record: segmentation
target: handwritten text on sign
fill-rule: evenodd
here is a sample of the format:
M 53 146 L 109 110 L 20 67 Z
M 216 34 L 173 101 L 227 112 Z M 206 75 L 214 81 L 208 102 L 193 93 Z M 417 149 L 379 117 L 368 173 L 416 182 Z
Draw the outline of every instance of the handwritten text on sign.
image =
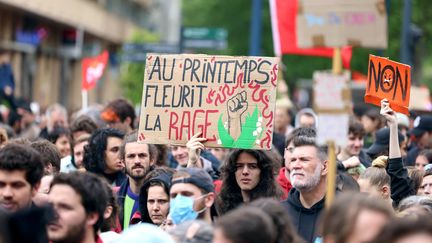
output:
M 145 71 L 139 134 L 139 141 L 148 143 L 163 144 L 185 144 L 196 132 L 202 132 L 202 137 L 208 138 L 206 146 L 211 147 L 229 147 L 270 149 L 272 139 L 275 93 L 278 70 L 277 58 L 192 55 L 166 55 L 148 54 Z
M 411 77 L 410 66 L 389 60 L 389 59 L 371 55 L 369 57 L 369 62 L 367 86 L 365 97 L 365 102 L 380 106 L 380 101 L 384 98 L 388 99 L 392 108 L 398 112 L 409 114 L 408 110 L 410 97 Z

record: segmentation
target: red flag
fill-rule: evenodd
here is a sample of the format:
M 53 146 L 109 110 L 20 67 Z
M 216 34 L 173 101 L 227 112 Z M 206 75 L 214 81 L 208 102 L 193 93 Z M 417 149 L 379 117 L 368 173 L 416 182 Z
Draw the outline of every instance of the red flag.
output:
M 333 48 L 299 48 L 296 42 L 296 19 L 298 0 L 269 0 L 270 4 L 272 27 L 274 47 L 275 55 L 280 56 L 283 54 L 288 54 L 305 55 L 314 56 L 333 57 Z M 352 53 L 352 47 L 342 47 L 342 61 L 345 68 L 349 69 Z
M 109 56 L 108 51 L 104 51 L 103 53 L 98 56 L 95 57 L 85 58 L 82 60 L 82 90 L 90 90 L 96 86 L 97 82 L 102 76 L 105 68 L 107 64 L 108 58 Z

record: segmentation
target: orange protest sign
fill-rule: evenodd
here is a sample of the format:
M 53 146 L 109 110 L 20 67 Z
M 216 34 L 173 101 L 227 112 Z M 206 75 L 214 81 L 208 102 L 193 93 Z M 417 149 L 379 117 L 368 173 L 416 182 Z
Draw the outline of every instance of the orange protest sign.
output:
M 380 106 L 380 102 L 383 98 L 387 98 L 390 103 L 390 107 L 394 110 L 409 115 L 408 109 L 410 98 L 411 74 L 411 66 L 392 61 L 386 58 L 370 55 L 369 58 L 369 63 L 367 85 L 364 102 Z

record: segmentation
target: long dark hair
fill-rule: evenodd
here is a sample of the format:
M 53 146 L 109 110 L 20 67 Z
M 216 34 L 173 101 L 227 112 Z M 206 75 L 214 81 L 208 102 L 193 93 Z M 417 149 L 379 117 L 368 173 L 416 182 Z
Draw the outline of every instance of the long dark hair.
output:
M 83 163 L 87 171 L 92 172 L 98 174 L 103 174 L 106 167 L 105 154 L 104 152 L 107 148 L 107 141 L 109 137 L 115 137 L 123 139 L 124 135 L 121 131 L 111 128 L 102 128 L 97 130 L 91 135 L 88 145 L 85 146 L 84 149 Z
M 241 153 L 246 153 L 256 158 L 258 167 L 261 170 L 259 183 L 250 192 L 250 199 L 251 201 L 258 198 L 266 197 L 270 197 L 278 199 L 281 195 L 281 191 L 275 179 L 275 174 L 277 170 L 277 162 L 271 159 L 272 157 L 266 152 L 259 150 L 237 149 L 232 151 L 228 158 L 221 169 L 222 173 L 222 179 L 223 181 L 221 190 L 217 202 L 217 207 L 219 215 L 222 215 L 235 208 L 243 203 L 243 199 L 239 185 L 237 183 L 235 175 L 236 170 L 236 163 Z
M 169 191 L 171 186 L 171 182 L 172 176 L 176 170 L 169 168 L 160 167 L 162 168 L 157 168 L 147 174 L 144 180 L 143 186 L 141 187 L 139 197 L 139 209 L 141 216 L 142 222 L 154 224 L 150 217 L 147 206 L 148 192 L 149 188 L 153 186 L 161 186 L 164 190 L 169 200 Z

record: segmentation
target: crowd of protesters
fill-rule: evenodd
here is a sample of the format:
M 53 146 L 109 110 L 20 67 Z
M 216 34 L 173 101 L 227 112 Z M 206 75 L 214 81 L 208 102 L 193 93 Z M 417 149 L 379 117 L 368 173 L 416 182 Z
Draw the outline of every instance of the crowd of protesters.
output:
M 327 209 L 325 204 L 329 166 L 327 147 L 317 145 L 318 118 L 311 108 L 297 110 L 278 104 L 275 113 L 274 147 L 269 151 L 245 149 L 208 148 L 204 146 L 206 140 L 198 133 L 191 137 L 185 146 L 144 144 L 137 142 L 138 117 L 132 104 L 124 99 L 114 99 L 99 110 L 88 109 L 71 114 L 59 103 L 48 107 L 43 115 L 36 114 L 30 103 L 23 99 L 15 99 L 13 108 L 1 114 L 0 143 L 0 242 L 67 242 L 76 243 L 105 242 L 155 242 L 278 243 L 323 242 L 327 243 L 360 242 L 432 242 L 432 115 L 428 113 L 407 116 L 393 112 L 387 100 L 382 100 L 381 109 L 355 110 L 350 120 L 346 145 L 337 149 L 336 199 Z

